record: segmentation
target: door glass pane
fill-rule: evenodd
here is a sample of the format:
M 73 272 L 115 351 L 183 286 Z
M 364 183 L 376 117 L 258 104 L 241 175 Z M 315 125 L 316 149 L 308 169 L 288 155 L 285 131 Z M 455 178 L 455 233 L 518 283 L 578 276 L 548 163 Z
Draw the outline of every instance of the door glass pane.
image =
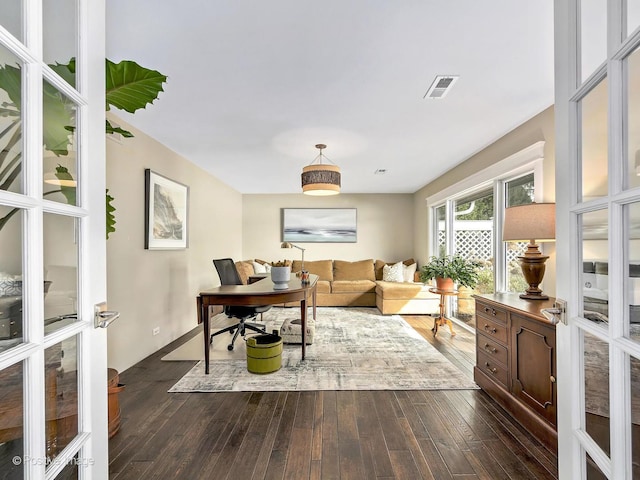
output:
M 584 201 L 607 195 L 608 189 L 607 122 L 607 80 L 605 79 L 583 98 L 580 104 L 582 112 L 581 123 L 581 141 L 582 197 Z
M 23 363 L 21 362 L 0 371 L 0 466 L 1 478 L 22 479 L 24 451 L 23 441 L 24 433 L 23 428 L 24 424 L 23 405 Z
M 446 208 L 444 205 L 435 209 L 435 216 L 436 228 L 437 242 L 436 240 L 437 249 L 435 255 L 442 258 L 446 253 L 446 224 L 445 222 Z
M 586 431 L 606 453 L 610 454 L 609 426 L 610 420 L 609 401 L 609 354 L 608 343 L 602 341 L 587 332 L 583 332 L 584 346 L 585 403 Z
M 79 468 L 86 468 L 85 464 L 84 464 L 82 459 L 80 459 L 78 453 L 65 467 L 56 478 L 56 480 L 75 480 L 79 478 Z
M 43 164 L 44 172 L 43 194 L 48 200 L 77 205 L 76 196 L 77 165 L 76 150 L 76 105 L 52 85 L 45 81 L 43 95 L 43 116 L 44 158 Z
M 504 244 L 506 251 L 506 292 L 524 292 L 529 286 L 524 277 L 521 266 L 518 261 L 518 257 L 524 254 L 527 248 L 528 242 L 505 242 Z M 505 202 L 505 208 L 521 205 L 529 204 L 534 201 L 534 176 L 532 172 L 531 174 L 525 176 L 506 183 L 505 188 L 506 195 Z
M 45 214 L 43 218 L 44 236 L 44 277 L 46 282 L 50 282 L 44 298 L 45 327 L 47 333 L 58 329 L 72 322 L 77 320 L 78 265 L 77 231 L 75 218 L 52 214 Z
M 633 480 L 640 480 L 640 360 L 634 357 L 630 357 L 631 398 L 632 446 Z
M 595 322 L 608 322 L 608 223 L 606 209 L 582 214 L 582 232 L 583 236 L 582 251 L 583 268 L 581 282 L 583 295 L 584 317 Z
M 627 287 L 627 297 L 625 303 L 628 307 L 629 317 L 629 337 L 633 340 L 640 342 L 640 203 L 633 203 L 624 207 L 629 227 L 628 238 L 629 256 L 626 281 Z
M 627 132 L 628 141 L 629 187 L 635 187 L 640 186 L 640 86 L 640 49 L 636 49 L 626 60 L 627 71 L 628 101 L 627 107 L 628 111 L 628 128 Z
M 581 64 L 581 77 L 583 81 L 590 76 L 606 59 L 607 55 L 606 47 L 607 43 L 607 4 L 606 0 L 580 0 L 580 24 Z
M 627 34 L 629 35 L 633 33 L 640 25 L 640 2 L 633 0 L 627 0 Z
M 64 68 L 60 69 L 56 64 L 68 65 L 71 60 L 78 58 L 77 49 L 77 24 L 78 20 L 77 9 L 78 0 L 48 0 L 43 2 L 43 51 L 44 61 L 60 74 L 70 85 L 75 86 L 75 69 L 71 70 Z M 63 70 L 63 73 L 58 70 Z
M 487 189 L 455 201 L 454 206 L 454 252 L 462 257 L 478 261 L 482 264 L 481 275 L 481 282 L 474 290 L 463 286 L 459 290 L 461 295 L 452 297 L 452 315 L 471 326 L 475 326 L 475 304 L 470 295 L 477 293 L 493 293 L 494 285 L 493 256 L 493 232 L 494 198 L 493 189 Z
M 22 41 L 23 38 L 22 33 L 22 4 L 21 0 L 2 0 L 0 3 L 0 17 L 3 28 L 4 27 L 15 37 Z
M 16 56 L 0 45 L 0 190 L 6 190 L 18 193 L 22 193 L 22 155 L 23 149 L 22 128 L 23 118 L 21 114 L 21 100 L 22 90 L 21 81 L 22 64 Z
M 77 369 L 77 347 L 78 341 L 76 336 L 64 340 L 45 350 L 45 405 L 46 427 L 46 449 L 47 457 L 52 458 L 65 448 L 78 433 L 78 392 Z
M 607 477 L 604 475 L 595 462 L 587 452 L 586 454 L 586 464 L 587 480 L 607 480 Z
M 0 353 L 22 342 L 23 319 L 22 314 L 23 291 L 22 264 L 22 244 L 23 212 L 15 208 L 0 206 L 0 234 Z

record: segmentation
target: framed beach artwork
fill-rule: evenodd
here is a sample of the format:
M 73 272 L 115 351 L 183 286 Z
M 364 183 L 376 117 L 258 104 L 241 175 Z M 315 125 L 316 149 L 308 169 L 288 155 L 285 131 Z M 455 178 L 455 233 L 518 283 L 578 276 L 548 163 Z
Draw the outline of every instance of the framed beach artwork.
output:
M 357 209 L 353 208 L 283 208 L 282 213 L 282 241 L 293 242 L 326 243 L 357 243 Z
M 156 173 L 149 169 L 145 169 L 145 249 L 154 250 L 160 250 L 183 249 L 188 247 L 188 211 L 189 187 Z

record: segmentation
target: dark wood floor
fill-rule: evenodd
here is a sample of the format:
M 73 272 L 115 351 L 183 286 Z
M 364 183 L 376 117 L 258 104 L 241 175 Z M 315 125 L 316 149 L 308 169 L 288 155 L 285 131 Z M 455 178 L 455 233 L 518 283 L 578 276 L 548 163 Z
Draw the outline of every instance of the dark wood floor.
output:
M 127 386 L 121 394 L 122 426 L 110 442 L 110 478 L 115 479 L 295 479 L 465 479 L 557 479 L 557 458 L 527 433 L 484 393 L 477 390 L 440 391 L 324 391 L 302 392 L 168 393 L 168 389 L 193 366 L 195 362 L 161 362 L 161 357 L 202 330 L 196 329 L 121 374 L 121 382 Z M 431 343 L 463 371 L 472 376 L 475 346 L 473 335 L 458 327 L 455 338 L 442 330 L 435 339 L 430 331 L 432 321 L 427 317 L 416 316 L 404 318 Z

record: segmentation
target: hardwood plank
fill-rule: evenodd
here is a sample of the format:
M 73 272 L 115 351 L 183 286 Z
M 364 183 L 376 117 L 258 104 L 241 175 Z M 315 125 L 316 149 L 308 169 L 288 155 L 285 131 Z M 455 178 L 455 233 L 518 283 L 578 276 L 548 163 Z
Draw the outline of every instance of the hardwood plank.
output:
M 408 420 L 405 418 L 400 420 L 400 424 L 405 434 L 405 437 L 414 461 L 420 474 L 420 478 L 427 480 L 435 480 L 427 462 L 420 448 L 417 437 Z
M 394 472 L 394 477 L 398 480 L 414 480 L 420 477 L 420 473 L 418 468 L 414 461 L 413 457 L 410 451 L 406 450 L 395 450 L 390 452 L 391 461 Z
M 338 421 L 337 392 L 333 391 L 329 392 L 322 392 L 323 400 L 322 444 L 321 475 L 322 479 L 340 479 L 339 455 L 338 434 Z
M 252 477 L 253 480 L 259 480 L 266 477 L 266 473 L 273 448 L 278 431 L 287 396 L 286 392 L 278 392 L 277 401 L 272 417 L 264 437 L 264 441 L 259 451 Z

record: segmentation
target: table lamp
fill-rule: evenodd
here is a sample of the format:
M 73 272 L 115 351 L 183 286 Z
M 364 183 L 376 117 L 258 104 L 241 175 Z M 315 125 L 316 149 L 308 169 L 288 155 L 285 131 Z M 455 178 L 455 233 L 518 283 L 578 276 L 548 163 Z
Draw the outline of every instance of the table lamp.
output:
M 520 242 L 529 241 L 526 252 L 518 258 L 524 277 L 529 286 L 525 293 L 520 294 L 520 298 L 532 300 L 545 300 L 550 298 L 543 293 L 539 286 L 543 279 L 545 271 L 545 263 L 548 257 L 541 254 L 537 242 L 547 242 L 555 240 L 555 203 L 533 203 L 506 208 L 503 229 L 503 242 Z
M 282 242 L 281 244 L 281 248 L 296 248 L 300 250 L 301 250 L 302 254 L 301 267 L 301 271 L 304 271 L 304 254 L 305 248 L 299 246 L 289 242 Z

